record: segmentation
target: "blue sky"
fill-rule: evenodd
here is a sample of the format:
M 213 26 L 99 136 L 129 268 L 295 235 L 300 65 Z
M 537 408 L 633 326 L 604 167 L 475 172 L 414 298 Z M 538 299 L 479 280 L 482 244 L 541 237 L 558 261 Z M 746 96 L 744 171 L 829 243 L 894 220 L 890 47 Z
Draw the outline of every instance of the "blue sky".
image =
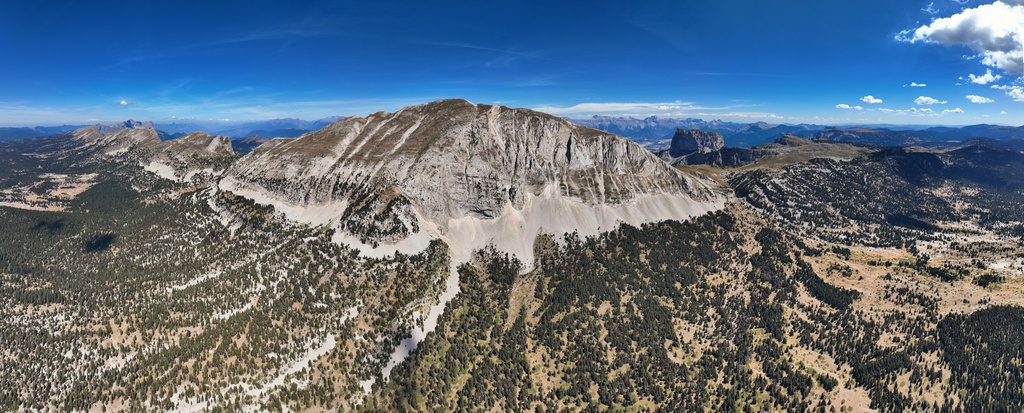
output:
M 217 1 L 163 2 L 3 1 L 0 10 L 0 126 L 92 123 L 133 118 L 143 120 L 252 120 L 288 117 L 308 119 L 365 114 L 450 97 L 536 109 L 575 118 L 596 114 L 683 117 L 781 123 L 1024 124 L 1024 83 L 1021 79 L 1024 0 L 844 1 L 759 1 L 539 2 L 506 0 L 498 2 L 396 1 L 325 2 Z

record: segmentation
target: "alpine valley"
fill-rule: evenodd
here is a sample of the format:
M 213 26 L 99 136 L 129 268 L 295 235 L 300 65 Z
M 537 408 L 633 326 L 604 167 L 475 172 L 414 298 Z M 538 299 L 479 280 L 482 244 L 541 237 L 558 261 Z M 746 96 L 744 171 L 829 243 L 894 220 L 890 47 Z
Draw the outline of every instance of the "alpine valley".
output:
M 1021 142 L 1006 134 L 964 140 L 945 137 L 935 146 L 864 129 L 822 129 L 801 137 L 787 128 L 775 139 L 750 138 L 753 148 L 731 148 L 721 131 L 681 122 L 661 155 L 623 137 L 535 111 L 451 99 L 316 124 L 296 138 L 249 139 L 241 150 L 228 137 L 174 130 L 174 140 L 148 123 L 128 122 L 0 143 L 0 411 L 221 411 L 642 412 L 646 411 L 1007 412 L 1024 410 L 1024 160 Z M 605 126 L 625 120 L 592 119 Z M 672 134 L 659 129 L 652 140 Z

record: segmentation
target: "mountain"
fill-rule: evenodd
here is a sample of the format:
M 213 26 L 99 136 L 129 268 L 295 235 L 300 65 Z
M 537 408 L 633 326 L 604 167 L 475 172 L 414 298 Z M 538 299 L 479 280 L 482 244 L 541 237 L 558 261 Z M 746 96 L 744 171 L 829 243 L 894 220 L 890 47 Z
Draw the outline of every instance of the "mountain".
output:
M 976 137 L 984 137 L 1001 140 L 1012 139 L 1024 139 L 1024 126 L 1016 127 L 996 125 L 980 124 L 956 128 L 948 127 L 933 127 L 927 128 L 921 131 L 936 139 L 959 140 Z
M 272 138 L 264 138 L 258 135 L 252 135 L 244 138 L 232 140 L 232 145 L 234 149 L 243 155 L 247 154 L 264 143 L 269 142 Z
M 1024 151 L 1024 139 L 1018 139 L 998 140 L 990 138 L 979 137 L 975 137 L 958 144 L 962 146 L 978 146 L 1009 151 L 1015 151 L 1019 152 Z
M 215 133 L 219 135 L 225 135 L 234 138 L 238 138 L 256 135 L 267 138 L 282 137 L 295 137 L 308 132 L 317 130 L 340 118 L 336 117 L 330 117 L 312 121 L 291 118 L 275 119 L 265 121 L 247 122 L 226 127 L 215 128 L 211 133 Z M 198 130 L 207 130 L 205 129 L 195 129 Z
M 730 145 L 736 147 L 751 147 L 771 143 L 784 136 L 794 136 L 806 138 L 810 138 L 823 129 L 824 126 L 803 124 L 795 125 L 772 125 L 761 123 L 746 126 L 726 135 L 726 138 Z
M 202 132 L 197 132 L 167 141 L 161 140 L 159 132 L 152 128 L 130 121 L 123 124 L 123 128 L 111 131 L 111 127 L 90 126 L 74 131 L 71 135 L 71 139 L 80 143 L 73 151 L 90 154 L 95 157 L 108 158 L 113 157 L 123 161 L 136 162 L 146 170 L 163 178 L 177 181 L 190 182 L 201 176 L 209 179 L 222 173 L 237 157 L 232 148 L 230 140 L 225 136 L 212 136 Z M 107 130 L 108 134 L 103 134 L 100 130 Z
M 942 412 L 1023 410 L 1024 260 L 1024 157 L 1011 141 L 976 139 L 941 147 L 883 147 L 789 136 L 752 148 L 724 148 L 682 157 L 702 164 L 672 167 L 628 139 L 529 110 L 445 100 L 336 121 L 294 139 L 271 139 L 240 157 L 227 137 L 196 133 L 163 142 L 157 129 L 129 123 L 103 134 L 95 125 L 59 135 L 0 142 L 0 332 L 3 338 L 1 411 L 535 411 L 817 411 Z M 746 153 L 758 159 L 739 168 L 708 167 L 733 163 Z
M 695 129 L 680 129 L 676 130 L 671 143 L 669 154 L 673 157 L 678 157 L 696 152 L 701 153 L 706 153 L 721 150 L 724 146 L 724 139 L 721 134 L 714 132 L 706 132 Z
M 572 124 L 566 120 L 530 110 L 471 104 L 463 100 L 445 100 L 386 113 L 342 119 L 318 131 L 290 140 L 274 140 L 262 145 L 236 163 L 219 184 L 219 188 L 278 208 L 292 219 L 335 227 L 341 234 L 371 245 L 382 243 L 401 250 L 437 237 L 446 240 L 456 252 L 467 252 L 492 244 L 527 261 L 532 254 L 533 237 L 541 232 L 593 234 L 623 222 L 635 224 L 665 219 L 680 219 L 720 207 L 721 201 L 702 177 L 675 171 L 641 146 L 617 136 Z
M 581 124 L 631 138 L 656 152 L 669 147 L 676 128 L 695 129 L 722 134 L 727 146 L 748 148 L 771 143 L 783 136 L 794 136 L 808 139 L 819 138 L 851 143 L 891 146 L 906 145 L 935 145 L 977 137 L 986 137 L 1000 140 L 1024 138 L 1024 126 L 1016 127 L 984 124 L 959 127 L 931 127 L 918 125 L 864 126 L 828 126 L 809 124 L 787 124 L 775 125 L 762 122 L 747 124 L 717 121 L 706 121 L 691 118 L 679 119 L 651 117 L 645 118 L 595 116 L 591 118 L 575 120 Z
M 0 127 L 0 140 L 17 139 L 21 139 L 53 135 L 70 132 L 83 126 L 63 125 L 61 126 L 47 126 L 25 127 Z
M 225 136 L 214 136 L 201 132 L 195 132 L 188 135 L 154 145 L 147 150 L 144 168 L 166 179 L 191 182 L 204 175 L 204 179 L 211 179 L 223 173 L 238 156 L 234 152 L 230 139 Z
M 600 116 L 596 115 L 590 118 L 573 120 L 575 123 L 622 136 L 632 139 L 654 151 L 668 147 L 676 129 L 698 129 L 706 131 L 725 133 L 741 128 L 743 124 L 719 121 L 721 120 L 706 121 L 690 118 L 682 119 L 651 117 L 643 118 Z
M 93 127 L 100 133 L 104 135 L 110 134 L 125 129 L 154 129 L 154 124 L 148 121 L 144 122 L 132 120 L 128 120 L 122 123 L 110 124 L 98 124 Z
M 212 131 L 210 126 L 191 122 L 187 123 L 175 122 L 170 123 L 155 123 L 153 128 L 168 134 L 186 134 L 198 131 L 206 131 L 208 132 Z
M 770 143 L 780 137 L 788 135 L 807 137 L 811 137 L 825 126 L 807 124 L 791 125 L 774 125 L 762 122 L 746 124 L 716 120 L 708 121 L 690 118 L 683 119 L 661 118 L 654 116 L 642 119 L 626 117 L 595 116 L 591 118 L 574 120 L 580 124 L 633 139 L 655 152 L 669 147 L 672 137 L 677 129 L 697 129 L 708 132 L 715 132 L 723 135 L 726 145 L 734 147 L 750 147 Z
M 47 126 L 25 127 L 10 127 L 0 128 L 0 140 L 9 139 L 19 139 L 49 136 L 72 132 L 86 126 L 80 125 L 64 125 L 60 126 Z M 110 124 L 101 124 L 93 125 L 96 130 L 101 134 L 108 134 L 126 128 L 145 128 L 154 126 L 152 122 L 143 122 L 132 120 L 128 120 L 120 123 Z

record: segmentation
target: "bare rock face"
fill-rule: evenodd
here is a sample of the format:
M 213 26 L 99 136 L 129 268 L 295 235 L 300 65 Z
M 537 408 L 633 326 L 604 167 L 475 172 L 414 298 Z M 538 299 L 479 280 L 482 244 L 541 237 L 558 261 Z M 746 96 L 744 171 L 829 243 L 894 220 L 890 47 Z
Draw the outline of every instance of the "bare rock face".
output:
M 518 233 L 532 245 L 531 231 L 557 232 L 572 227 L 612 230 L 619 222 L 639 223 L 663 219 L 680 219 L 713 209 L 722 199 L 703 178 L 679 172 L 639 145 L 624 138 L 577 125 L 566 120 L 530 110 L 473 104 L 464 100 L 445 100 L 404 108 L 396 112 L 346 118 L 295 139 L 269 141 L 236 162 L 220 182 L 220 188 L 278 207 L 300 220 L 331 225 L 366 242 L 395 242 L 418 232 L 425 224 L 457 244 L 450 233 L 467 230 L 474 243 Z M 675 197 L 682 200 L 677 204 L 660 197 Z
M 140 162 L 146 169 L 168 179 L 182 181 L 191 181 L 195 178 L 204 176 L 210 178 L 221 175 L 237 157 L 232 148 L 230 140 L 227 136 L 214 136 L 201 132 L 197 132 L 172 140 L 148 144 L 141 148 L 142 155 Z
M 151 122 L 142 122 L 130 119 L 124 122 L 111 124 L 98 124 L 93 126 L 97 131 L 104 135 L 107 135 L 125 129 L 145 129 L 154 128 L 154 124 Z
M 670 156 L 674 158 L 697 152 L 702 153 L 707 153 L 716 151 L 724 147 L 724 140 L 721 134 L 714 132 L 707 132 L 695 129 L 681 129 L 677 129 L 673 137 L 669 151 Z
M 159 135 L 154 128 L 123 128 L 115 130 L 103 130 L 96 126 L 88 126 L 72 132 L 72 140 L 82 145 L 77 149 L 93 152 L 97 154 L 110 156 L 125 153 L 133 149 L 156 145 L 160 143 Z
M 200 174 L 209 177 L 220 176 L 237 157 L 232 149 L 230 139 L 225 136 L 212 136 L 202 132 L 198 132 L 169 141 L 161 141 L 157 131 L 151 127 L 140 127 L 138 122 L 130 121 L 125 123 L 123 128 L 104 134 L 95 125 L 76 130 L 72 134 L 73 150 L 87 153 L 98 159 L 113 159 L 130 163 L 138 163 L 147 170 L 167 179 L 182 181 L 189 181 Z

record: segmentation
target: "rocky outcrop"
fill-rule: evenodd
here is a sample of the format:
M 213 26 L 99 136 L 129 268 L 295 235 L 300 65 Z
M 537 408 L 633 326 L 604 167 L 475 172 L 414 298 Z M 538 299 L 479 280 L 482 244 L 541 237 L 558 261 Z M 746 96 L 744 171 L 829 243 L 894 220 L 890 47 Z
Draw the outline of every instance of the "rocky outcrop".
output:
M 533 236 L 540 231 L 554 233 L 577 230 L 582 234 L 612 229 L 621 222 L 637 224 L 654 220 L 681 219 L 716 208 L 723 201 L 706 180 L 674 170 L 642 147 L 626 139 L 574 124 L 564 119 L 529 110 L 473 104 L 464 100 L 444 100 L 385 113 L 342 119 L 318 131 L 293 139 L 276 139 L 266 143 L 238 161 L 220 182 L 220 188 L 274 206 L 294 219 L 331 226 L 366 243 L 399 242 L 425 229 L 453 244 L 479 245 L 509 239 L 524 244 L 513 251 L 531 256 Z
M 149 145 L 142 148 L 140 162 L 146 169 L 164 178 L 179 181 L 192 181 L 198 178 L 210 178 L 218 176 L 226 170 L 237 157 L 233 149 L 229 138 L 225 136 L 214 136 L 201 132 L 196 132 L 182 137 Z
M 110 156 L 125 153 L 133 149 L 157 145 L 161 142 L 155 129 L 151 128 L 123 128 L 113 131 L 105 132 L 96 126 L 89 126 L 72 132 L 72 141 L 80 145 L 74 149 L 90 152 L 99 155 Z
M 680 129 L 676 130 L 668 153 L 674 158 L 679 157 L 696 152 L 705 153 L 716 151 L 724 147 L 724 139 L 721 134 L 714 132 L 707 132 L 695 129 Z
M 105 135 L 117 132 L 124 129 L 150 129 L 155 128 L 153 122 L 143 122 L 130 119 L 124 122 L 111 124 L 98 124 L 93 127 L 100 133 Z
M 111 159 L 128 163 L 137 163 L 147 170 L 167 179 L 181 181 L 189 181 L 198 176 L 215 177 L 224 172 L 237 157 L 232 148 L 230 140 L 224 136 L 212 136 L 202 132 L 197 132 L 173 140 L 163 141 L 159 138 L 159 132 L 150 127 L 146 128 L 125 127 L 107 134 L 102 133 L 95 125 L 75 130 L 71 135 L 72 151 L 86 154 L 96 159 Z M 137 124 L 130 120 L 124 124 L 130 126 Z
M 250 153 L 257 147 L 271 140 L 271 138 L 265 138 L 258 135 L 251 135 L 244 138 L 232 141 L 232 148 L 243 155 Z
M 756 148 L 752 149 L 727 147 L 711 152 L 704 153 L 696 152 L 677 159 L 673 164 L 676 165 L 708 165 L 720 167 L 733 167 L 746 165 L 755 162 L 762 157 L 769 153 Z

